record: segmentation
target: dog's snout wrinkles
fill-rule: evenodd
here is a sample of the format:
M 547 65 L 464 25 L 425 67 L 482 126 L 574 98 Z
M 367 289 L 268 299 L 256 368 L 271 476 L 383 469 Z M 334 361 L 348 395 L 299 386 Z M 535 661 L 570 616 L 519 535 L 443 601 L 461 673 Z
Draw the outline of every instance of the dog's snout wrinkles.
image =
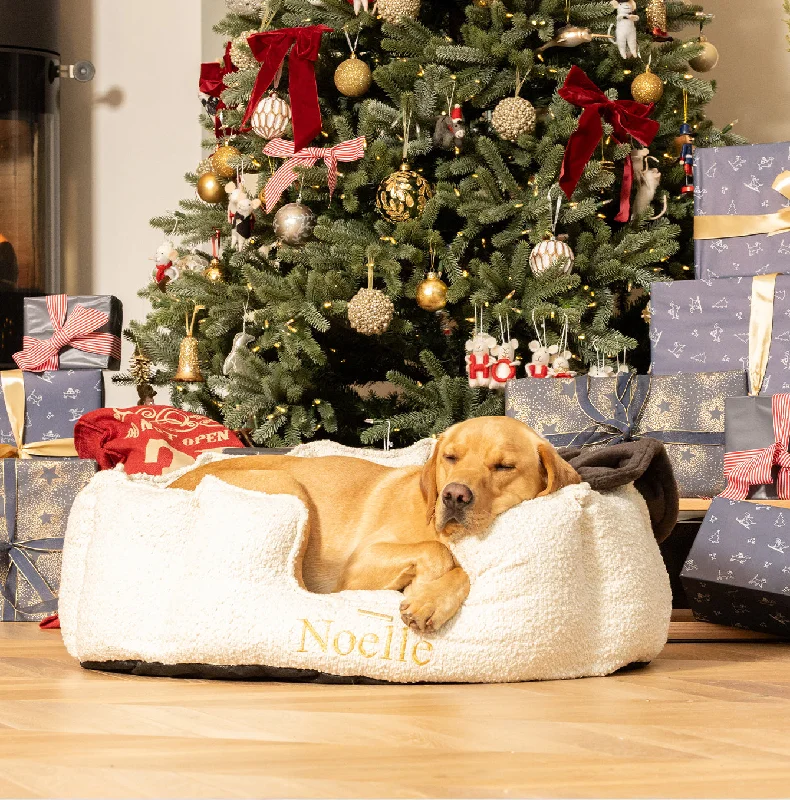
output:
M 450 508 L 461 509 L 471 504 L 474 498 L 472 491 L 468 486 L 458 483 L 450 483 L 444 489 L 442 495 L 444 505 Z

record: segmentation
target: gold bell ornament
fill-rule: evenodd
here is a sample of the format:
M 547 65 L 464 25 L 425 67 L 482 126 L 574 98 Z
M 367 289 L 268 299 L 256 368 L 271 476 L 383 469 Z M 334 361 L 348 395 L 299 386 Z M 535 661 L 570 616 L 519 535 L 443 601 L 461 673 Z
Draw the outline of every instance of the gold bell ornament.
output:
M 435 257 L 433 246 L 430 247 L 431 267 L 425 279 L 418 284 L 416 291 L 416 300 L 419 307 L 427 311 L 434 312 L 439 311 L 445 307 L 447 303 L 447 285 L 440 279 L 440 273 L 435 270 L 434 265 Z
M 219 203 L 225 198 L 226 194 L 224 186 L 216 174 L 212 172 L 206 172 L 199 177 L 196 188 L 198 196 L 205 202 L 213 204 Z
M 224 277 L 224 270 L 221 262 L 219 258 L 220 232 L 218 229 L 212 237 L 212 258 L 208 265 L 201 274 L 210 281 L 215 283 L 223 281 Z
M 411 168 L 407 161 L 408 141 L 411 119 L 411 111 L 407 115 L 404 109 L 403 116 L 403 160 L 398 171 L 393 172 L 379 184 L 376 196 L 376 208 L 382 216 L 393 222 L 400 222 L 417 218 L 422 215 L 427 203 L 435 194 L 427 180 Z
M 241 156 L 241 152 L 235 147 L 231 145 L 221 145 L 210 157 L 213 172 L 221 178 L 230 178 L 235 177 L 238 165 L 239 166 L 238 160 Z
M 364 335 L 382 334 L 387 331 L 394 314 L 394 306 L 391 300 L 381 291 L 373 288 L 373 273 L 374 265 L 373 260 L 368 260 L 368 287 L 360 289 L 357 293 L 348 303 L 347 310 L 349 322 L 354 329 Z
M 663 82 L 660 77 L 651 71 L 650 64 L 648 64 L 644 73 L 636 76 L 631 85 L 631 91 L 633 99 L 637 102 L 647 105 L 651 103 L 657 103 L 663 95 L 664 91 L 664 87 Z
M 536 110 L 528 100 L 518 96 L 527 78 L 521 79 L 519 70 L 516 69 L 515 96 L 502 99 L 494 109 L 491 119 L 491 126 L 503 140 L 515 142 L 521 134 L 534 133 L 537 120 Z
M 348 32 L 344 30 L 351 53 L 350 57 L 337 66 L 334 76 L 334 80 L 336 87 L 340 93 L 348 97 L 359 97 L 364 95 L 370 87 L 372 80 L 372 74 L 369 66 L 355 55 L 359 37 L 359 32 L 353 45 Z
M 187 311 L 185 315 L 186 329 L 186 336 L 181 340 L 179 355 L 178 369 L 172 380 L 179 382 L 205 382 L 201 372 L 198 351 L 198 341 L 193 335 L 195 322 L 198 311 L 202 310 L 206 307 L 199 305 L 195 305 L 191 319 Z
M 531 252 L 530 259 L 530 265 L 533 275 L 540 277 L 552 267 L 562 264 L 561 273 L 567 275 L 571 273 L 575 258 L 573 251 L 567 243 L 556 236 L 556 227 L 558 222 L 563 193 L 559 192 L 555 210 L 551 209 L 551 197 L 552 187 L 549 191 L 548 196 L 551 215 L 551 230 L 546 239 L 536 245 Z

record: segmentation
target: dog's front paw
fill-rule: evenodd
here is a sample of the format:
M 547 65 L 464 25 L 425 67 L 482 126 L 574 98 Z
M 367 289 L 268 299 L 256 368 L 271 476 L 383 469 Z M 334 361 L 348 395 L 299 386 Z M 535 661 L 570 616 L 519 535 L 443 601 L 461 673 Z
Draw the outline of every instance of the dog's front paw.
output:
M 423 633 L 432 633 L 439 630 L 456 612 L 458 608 L 444 598 L 434 596 L 430 594 L 416 593 L 409 596 L 401 603 L 400 608 L 402 621 L 412 630 Z

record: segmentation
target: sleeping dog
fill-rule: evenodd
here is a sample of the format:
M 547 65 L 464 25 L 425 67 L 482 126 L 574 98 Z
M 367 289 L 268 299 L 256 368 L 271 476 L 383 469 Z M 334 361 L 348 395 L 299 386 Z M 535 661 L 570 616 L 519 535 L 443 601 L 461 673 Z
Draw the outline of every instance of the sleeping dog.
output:
M 404 592 L 401 612 L 404 623 L 420 632 L 434 632 L 455 615 L 469 593 L 469 580 L 445 544 L 455 536 L 483 533 L 498 515 L 523 502 L 580 482 L 578 474 L 558 455 L 553 446 L 521 422 L 505 417 L 482 417 L 459 423 L 441 435 L 429 461 L 422 467 L 393 468 L 347 457 L 304 458 L 283 456 L 255 456 L 231 458 L 194 469 L 169 486 L 193 491 L 207 474 L 234 485 L 271 494 L 290 494 L 299 498 L 309 510 L 308 533 L 299 581 L 308 591 L 323 593 L 352 589 L 363 590 L 391 589 Z

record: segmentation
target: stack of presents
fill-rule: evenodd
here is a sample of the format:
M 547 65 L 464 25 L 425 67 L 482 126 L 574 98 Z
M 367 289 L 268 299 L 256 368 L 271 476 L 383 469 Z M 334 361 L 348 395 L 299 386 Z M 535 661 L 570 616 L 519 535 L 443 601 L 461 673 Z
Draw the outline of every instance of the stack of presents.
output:
M 24 313 L 24 349 L 13 356 L 20 369 L 0 371 L 0 621 L 38 621 L 56 612 L 63 539 L 69 512 L 76 495 L 90 481 L 97 468 L 96 461 L 78 458 L 73 439 L 75 423 L 85 414 L 104 406 L 103 370 L 117 370 L 120 365 L 122 310 L 120 302 L 113 296 L 56 296 L 25 298 Z
M 790 502 L 790 465 L 790 143 L 699 149 L 695 153 L 695 280 L 652 284 L 651 303 L 652 374 L 548 380 L 522 379 L 508 383 L 507 413 L 531 425 L 556 446 L 600 446 L 648 436 L 665 442 L 682 498 L 714 498 L 680 574 L 691 608 L 700 620 L 790 636 Z

